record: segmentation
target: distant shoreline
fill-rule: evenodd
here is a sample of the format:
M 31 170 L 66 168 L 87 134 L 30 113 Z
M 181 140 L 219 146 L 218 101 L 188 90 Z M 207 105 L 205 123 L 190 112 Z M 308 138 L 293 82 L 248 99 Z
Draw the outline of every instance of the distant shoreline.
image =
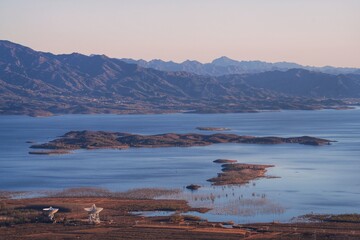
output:
M 327 107 L 316 109 L 276 109 L 272 110 L 264 109 L 258 109 L 242 111 L 223 111 L 215 112 L 211 111 L 207 112 L 200 112 L 193 110 L 179 110 L 167 111 L 139 112 L 124 113 L 112 112 L 101 112 L 71 113 L 73 112 L 67 113 L 52 113 L 48 112 L 44 114 L 38 114 L 18 113 L 0 112 L 0 116 L 27 116 L 36 118 L 49 117 L 59 116 L 74 115 L 157 115 L 180 114 L 226 114 L 258 113 L 269 112 L 273 112 L 296 111 L 311 111 L 334 110 L 355 110 L 360 109 L 360 105 L 347 105 L 349 106 L 337 107 Z

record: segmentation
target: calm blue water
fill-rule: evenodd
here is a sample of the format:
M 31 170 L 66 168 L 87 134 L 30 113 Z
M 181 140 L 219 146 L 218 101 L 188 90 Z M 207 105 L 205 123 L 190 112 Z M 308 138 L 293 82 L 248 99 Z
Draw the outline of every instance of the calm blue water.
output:
M 215 209 L 203 216 L 212 220 L 232 220 L 236 222 L 271 221 L 289 221 L 292 217 L 312 212 L 321 213 L 347 213 L 360 212 L 360 109 L 342 111 L 329 110 L 315 111 L 293 111 L 234 114 L 203 114 L 137 115 L 68 115 L 43 118 L 34 118 L 23 116 L 0 116 L 0 190 L 50 190 L 84 186 L 94 186 L 103 187 L 116 191 L 147 187 L 180 188 L 192 183 L 204 186 L 195 193 L 185 190 L 181 194 L 171 197 L 187 199 L 193 206 L 211 207 Z M 96 130 L 115 131 L 144 134 L 156 134 L 169 132 L 184 133 L 194 132 L 211 133 L 195 130 L 196 126 L 226 127 L 233 129 L 229 132 L 241 135 L 270 136 L 296 136 L 309 135 L 339 141 L 329 146 L 314 147 L 293 144 L 269 145 L 222 144 L 203 147 L 112 150 L 80 150 L 68 155 L 50 156 L 28 155 L 30 145 L 25 141 L 33 141 L 39 143 L 49 141 L 71 130 Z M 218 158 L 236 159 L 240 162 L 271 164 L 277 165 L 268 171 L 268 175 L 278 176 L 279 178 L 258 180 L 242 187 L 212 187 L 206 180 L 220 172 L 220 166 L 211 162 Z

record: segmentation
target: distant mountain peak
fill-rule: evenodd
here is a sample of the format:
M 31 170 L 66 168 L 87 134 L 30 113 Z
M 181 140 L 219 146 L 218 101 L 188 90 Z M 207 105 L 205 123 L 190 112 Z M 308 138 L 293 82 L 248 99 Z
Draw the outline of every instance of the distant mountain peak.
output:
M 189 60 L 179 63 L 171 61 L 165 61 L 158 59 L 148 61 L 142 60 L 136 60 L 123 58 L 122 61 L 129 63 L 135 63 L 142 67 L 155 69 L 163 71 L 183 71 L 199 75 L 218 76 L 236 74 L 251 74 L 277 70 L 280 71 L 286 71 L 290 69 L 302 69 L 336 75 L 341 74 L 360 74 L 360 69 L 354 68 L 340 68 L 328 66 L 322 67 L 303 66 L 299 64 L 291 62 L 286 62 L 284 61 L 272 63 L 258 60 L 244 61 L 238 61 L 225 56 L 223 56 L 213 60 L 211 63 L 204 63 L 194 60 Z
M 220 57 L 216 59 L 215 59 L 210 63 L 215 65 L 224 66 L 235 65 L 239 63 L 239 61 L 235 60 L 232 59 L 225 56 L 221 56 L 223 57 Z

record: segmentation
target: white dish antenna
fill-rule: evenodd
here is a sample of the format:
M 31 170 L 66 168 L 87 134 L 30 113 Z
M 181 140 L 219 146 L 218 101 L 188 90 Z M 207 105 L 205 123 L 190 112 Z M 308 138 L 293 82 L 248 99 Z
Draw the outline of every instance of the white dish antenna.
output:
M 48 212 L 48 216 L 50 220 L 50 221 L 54 221 L 55 213 L 56 213 L 60 210 L 58 208 L 54 208 L 51 206 L 48 208 L 44 208 L 43 210 Z
M 84 208 L 84 210 L 88 212 L 89 216 L 89 221 L 91 224 L 95 224 L 100 223 L 100 219 L 99 214 L 103 209 L 104 208 L 99 208 L 94 204 L 89 208 Z

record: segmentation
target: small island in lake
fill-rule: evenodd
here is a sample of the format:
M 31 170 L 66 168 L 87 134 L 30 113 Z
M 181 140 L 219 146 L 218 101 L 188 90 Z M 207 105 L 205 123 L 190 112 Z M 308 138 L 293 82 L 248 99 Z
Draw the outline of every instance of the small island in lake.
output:
M 29 154 L 38 155 L 47 155 L 62 154 L 67 154 L 72 152 L 65 150 L 53 150 L 51 151 L 29 151 Z
M 195 129 L 203 131 L 227 131 L 231 130 L 230 128 L 218 127 L 198 127 Z
M 197 189 L 201 188 L 201 186 L 196 184 L 191 184 L 185 187 L 190 190 L 199 190 Z
M 274 165 L 263 165 L 255 164 L 235 163 L 222 164 L 222 173 L 218 173 L 219 176 L 206 180 L 213 183 L 213 185 L 232 185 L 234 184 L 239 185 L 246 184 L 253 180 L 260 178 L 270 178 L 269 176 L 265 176 L 266 169 L 270 167 L 274 167 Z
M 236 163 L 237 161 L 238 160 L 224 159 L 217 159 L 212 162 L 222 164 L 227 163 Z
M 71 131 L 58 138 L 47 143 L 31 145 L 31 148 L 41 149 L 64 150 L 89 149 L 123 149 L 137 147 L 180 147 L 203 146 L 220 143 L 259 144 L 270 144 L 293 143 L 318 146 L 321 145 L 327 145 L 334 141 L 309 136 L 293 137 L 286 138 L 270 136 L 268 137 L 242 136 L 234 134 L 223 134 L 219 133 L 215 134 L 207 135 L 192 133 L 184 134 L 170 133 L 154 135 L 142 135 L 116 132 L 94 131 Z

